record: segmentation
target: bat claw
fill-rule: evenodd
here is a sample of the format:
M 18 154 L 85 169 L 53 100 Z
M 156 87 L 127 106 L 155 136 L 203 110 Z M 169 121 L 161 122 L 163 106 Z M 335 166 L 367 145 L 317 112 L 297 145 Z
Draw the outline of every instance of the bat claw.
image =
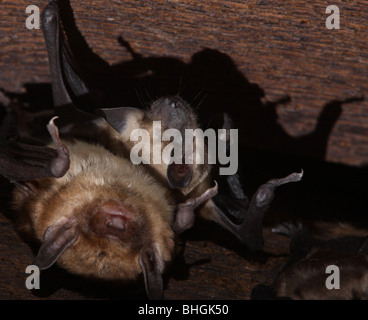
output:
M 303 228 L 303 226 L 301 222 L 283 222 L 279 224 L 278 224 L 270 230 L 273 232 L 273 233 L 285 235 L 290 237 Z
M 300 172 L 295 172 L 283 178 L 269 180 L 258 188 L 250 201 L 248 209 L 244 209 L 244 217 L 242 223 L 236 225 L 220 209 L 216 207 L 217 214 L 219 215 L 219 220 L 222 225 L 230 231 L 251 251 L 256 251 L 261 249 L 263 245 L 262 223 L 264 215 L 273 199 L 275 194 L 275 189 L 279 186 L 291 182 L 296 182 L 301 180 L 304 174 L 303 170 Z M 284 225 L 283 227 L 274 231 L 279 230 L 285 233 L 289 232 Z
M 174 225 L 174 231 L 179 234 L 192 227 L 194 223 L 195 217 L 194 210 L 200 205 L 217 195 L 218 191 L 218 185 L 215 180 L 215 186 L 207 189 L 206 191 L 199 196 L 195 198 L 191 198 L 184 202 L 179 204 Z
M 214 180 L 215 186 L 211 188 L 207 189 L 203 195 L 203 199 L 205 199 L 201 202 L 203 202 L 217 195 L 218 191 L 218 184 L 216 180 Z
M 51 119 L 48 124 L 47 128 L 54 143 L 56 147 L 57 157 L 53 159 L 50 165 L 50 169 L 53 176 L 57 178 L 61 177 L 68 171 L 70 164 L 69 152 L 67 148 L 60 139 L 58 127 L 56 126 L 54 122 L 58 117 L 56 116 Z
M 273 187 L 277 187 L 288 183 L 301 181 L 302 178 L 304 174 L 304 170 L 302 168 L 300 173 L 296 172 L 292 173 L 285 177 L 284 178 L 274 179 L 269 180 L 266 184 L 269 184 L 275 186 Z
M 54 121 L 60 117 L 56 116 L 52 118 L 49 122 L 47 126 L 49 133 L 50 131 L 51 136 L 55 135 L 59 140 L 59 134 L 58 129 L 54 122 Z

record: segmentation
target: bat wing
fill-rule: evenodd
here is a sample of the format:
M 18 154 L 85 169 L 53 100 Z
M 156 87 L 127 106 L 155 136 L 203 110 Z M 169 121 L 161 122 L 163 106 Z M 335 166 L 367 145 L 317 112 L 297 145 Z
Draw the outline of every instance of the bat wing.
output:
M 63 133 L 74 127 L 80 127 L 72 124 L 81 124 L 81 131 L 94 132 L 90 129 L 96 127 L 101 120 L 95 115 L 84 112 L 78 109 L 74 104 L 71 95 L 79 96 L 88 94 L 88 90 L 79 74 L 61 28 L 59 17 L 59 10 L 57 1 L 51 1 L 42 12 L 42 24 L 49 60 L 52 82 L 53 97 L 56 111 L 60 118 L 57 125 L 62 128 Z M 17 140 L 17 120 L 14 111 L 9 110 L 0 130 L 0 173 L 12 181 L 23 181 L 45 177 L 59 177 L 65 174 L 69 167 L 69 154 L 67 149 L 60 140 L 58 127 L 54 123 L 55 117 L 51 120 L 47 127 L 51 137 L 56 147 L 56 150 L 48 147 L 24 143 Z M 87 131 L 82 129 L 88 127 Z
M 250 200 L 244 193 L 238 174 L 226 176 L 218 176 L 219 184 L 219 190 L 217 195 L 211 199 L 210 204 L 211 213 L 209 218 L 213 220 L 236 236 L 249 250 L 253 251 L 260 250 L 263 245 L 263 218 L 274 197 L 274 193 L 277 187 L 287 183 L 300 181 L 303 175 L 303 171 L 300 173 L 293 173 L 284 178 L 272 179 L 259 187 L 256 192 Z M 226 114 L 224 114 L 224 121 L 223 128 L 229 131 L 232 126 L 232 119 Z M 229 133 L 226 136 L 227 144 L 226 142 L 227 153 L 230 152 L 230 148 Z
M 103 119 L 95 114 L 83 111 L 79 107 L 75 100 L 83 98 L 88 101 L 89 108 L 93 110 L 96 109 L 87 86 L 75 61 L 75 59 L 70 49 L 62 28 L 60 17 L 58 1 L 54 0 L 49 3 L 44 9 L 41 16 L 42 22 L 42 28 L 49 60 L 50 71 L 51 75 L 53 99 L 56 113 L 59 117 L 57 123 L 61 133 L 67 135 L 74 137 L 92 139 L 96 138 L 99 126 Z
M 55 108 L 59 109 L 70 106 L 76 109 L 72 98 L 75 97 L 86 96 L 90 95 L 90 93 L 78 67 L 75 61 L 75 59 L 69 47 L 62 28 L 60 17 L 58 1 L 54 0 L 49 3 L 44 9 L 41 16 L 42 22 L 42 28 L 49 60 L 49 63 L 51 75 L 54 104 Z M 70 107 L 68 111 L 73 110 Z
M 245 195 L 239 192 L 239 185 L 235 183 L 228 187 L 233 190 L 232 194 L 227 195 L 213 199 L 212 203 L 213 215 L 213 220 L 235 235 L 249 250 L 253 251 L 260 250 L 263 245 L 262 223 L 264 215 L 271 203 L 274 197 L 274 193 L 277 187 L 287 183 L 300 181 L 303 175 L 303 171 L 300 173 L 293 173 L 283 178 L 276 179 L 272 179 L 260 186 L 249 202 Z M 239 221 L 240 223 L 234 222 L 234 218 Z M 229 179 L 229 181 L 233 181 L 235 179 Z
M 49 3 L 44 9 L 42 13 L 42 28 L 49 59 L 49 63 L 51 75 L 53 97 L 56 113 L 59 117 L 57 123 L 61 133 L 64 137 L 68 137 L 100 142 L 107 147 L 109 143 L 104 140 L 110 140 L 104 135 L 110 136 L 109 132 L 111 128 L 120 133 L 122 140 L 128 139 L 130 132 L 128 129 L 139 127 L 135 125 L 144 117 L 144 112 L 140 109 L 124 107 L 100 109 L 95 103 L 70 49 L 62 28 L 60 17 L 58 1 L 54 0 Z M 96 113 L 92 113 L 83 111 L 78 103 L 81 99 L 88 102 L 88 109 Z
M 45 146 L 34 145 L 17 141 L 17 130 L 13 129 L 16 127 L 16 116 L 11 109 L 5 118 L 1 129 L 0 150 L 0 174 L 4 176 L 13 182 L 22 181 L 45 177 L 60 177 L 64 175 L 69 168 L 70 162 L 68 150 L 60 140 L 57 126 L 54 123 L 54 118 L 48 123 L 47 128 L 56 147 L 56 150 Z

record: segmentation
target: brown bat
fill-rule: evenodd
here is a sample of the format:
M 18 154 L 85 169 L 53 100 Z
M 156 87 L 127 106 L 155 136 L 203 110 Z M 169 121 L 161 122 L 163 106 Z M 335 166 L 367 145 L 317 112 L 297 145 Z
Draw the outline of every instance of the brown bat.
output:
M 290 252 L 290 259 L 276 280 L 273 288 L 257 287 L 258 292 L 268 293 L 268 297 L 273 299 L 288 298 L 298 300 L 337 300 L 368 299 L 368 231 L 356 228 L 344 223 L 318 223 L 312 227 L 303 227 L 301 223 L 283 223 L 273 228 L 273 232 L 279 233 L 291 237 Z M 338 288 L 327 288 L 326 281 L 330 274 L 326 271 L 329 266 L 338 267 L 338 273 L 339 284 Z
M 134 166 L 129 160 L 113 155 L 101 146 L 89 144 L 81 141 L 62 143 L 58 138 L 57 128 L 52 120 L 49 125 L 49 130 L 57 145 L 69 155 L 70 167 L 62 178 L 46 178 L 29 181 L 15 191 L 14 202 L 18 211 L 26 213 L 20 225 L 23 230 L 33 234 L 37 239 L 43 240 L 34 263 L 41 269 L 47 269 L 57 260 L 60 265 L 71 272 L 87 276 L 113 280 L 133 280 L 143 271 L 147 292 L 150 298 L 160 298 L 162 294 L 162 275 L 166 263 L 172 259 L 174 244 L 174 210 L 179 217 L 183 209 L 177 209 L 170 193 L 142 170 Z M 216 187 L 192 201 L 196 201 L 191 210 L 216 193 Z
M 148 298 L 157 299 L 164 297 L 162 276 L 168 263 L 173 259 L 176 236 L 191 227 L 194 223 L 196 207 L 204 218 L 215 221 L 231 232 L 250 250 L 260 250 L 263 244 L 262 227 L 263 216 L 274 196 L 275 189 L 282 184 L 301 180 L 303 173 L 294 173 L 284 178 L 271 180 L 260 187 L 250 201 L 244 194 L 237 175 L 228 176 L 218 184 L 214 180 L 216 174 L 209 164 L 187 164 L 183 163 L 134 165 L 128 156 L 135 143 L 129 139 L 132 130 L 139 128 L 152 132 L 153 121 L 161 120 L 163 130 L 175 127 L 180 132 L 198 127 L 196 117 L 190 106 L 179 97 L 164 97 L 154 102 L 148 111 L 130 108 L 99 109 L 94 115 L 84 112 L 77 108 L 72 98 L 89 94 L 88 90 L 75 64 L 60 25 L 58 2 L 53 0 L 44 10 L 42 16 L 42 26 L 49 58 L 55 109 L 58 120 L 52 119 L 47 127 L 54 144 L 46 146 L 38 146 L 9 138 L 12 119 L 10 112 L 5 122 L 1 143 L 0 162 L 1 173 L 18 185 L 14 193 L 14 203 L 17 210 L 23 213 L 20 223 L 21 229 L 33 235 L 41 244 L 34 263 L 44 270 L 56 262 L 71 272 L 90 277 L 123 281 L 136 279 L 143 272 Z M 225 117 L 224 128 L 229 129 L 230 120 Z M 196 142 L 195 148 L 206 148 Z M 240 224 L 233 223 L 234 218 L 241 220 Z

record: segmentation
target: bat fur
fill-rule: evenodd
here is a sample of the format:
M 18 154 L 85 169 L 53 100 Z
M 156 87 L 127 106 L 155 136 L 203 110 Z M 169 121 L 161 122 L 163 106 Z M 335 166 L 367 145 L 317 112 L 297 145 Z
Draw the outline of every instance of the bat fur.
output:
M 295 300 L 368 300 L 368 230 L 360 229 L 346 223 L 335 223 L 319 222 L 310 227 L 304 227 L 299 223 L 284 223 L 277 226 L 273 229 L 274 232 L 284 234 L 291 237 L 289 261 L 283 269 L 275 282 L 273 288 L 269 288 L 261 286 L 254 288 L 252 295 L 260 300 L 260 294 L 267 294 L 262 298 L 281 299 L 287 298 Z M 339 267 L 340 288 L 327 289 L 326 280 L 329 275 L 326 271 L 327 266 L 333 266 Z

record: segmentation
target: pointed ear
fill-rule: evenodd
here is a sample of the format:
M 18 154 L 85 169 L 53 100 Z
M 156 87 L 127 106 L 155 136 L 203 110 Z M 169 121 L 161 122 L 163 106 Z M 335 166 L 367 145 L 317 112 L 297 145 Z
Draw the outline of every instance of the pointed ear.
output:
M 190 183 L 192 179 L 194 169 L 192 164 L 178 164 L 172 163 L 168 166 L 167 171 L 167 179 L 169 184 L 172 189 L 179 189 L 187 187 Z
M 98 109 L 94 112 L 98 115 L 104 117 L 111 127 L 121 134 L 128 132 L 130 133 L 131 130 L 139 127 L 139 122 L 143 119 L 145 115 L 144 111 L 135 108 L 123 107 L 117 108 L 110 108 Z
M 51 267 L 65 250 L 71 246 L 78 238 L 78 233 L 75 219 L 67 218 L 63 217 L 54 224 L 46 229 L 44 236 L 43 242 L 41 246 L 33 264 L 37 266 L 42 270 Z
M 139 258 L 139 263 L 142 269 L 144 278 L 146 291 L 149 299 L 152 300 L 159 300 L 163 299 L 163 281 L 162 277 L 163 267 L 164 264 L 162 258 L 150 247 L 146 247 L 141 250 Z

